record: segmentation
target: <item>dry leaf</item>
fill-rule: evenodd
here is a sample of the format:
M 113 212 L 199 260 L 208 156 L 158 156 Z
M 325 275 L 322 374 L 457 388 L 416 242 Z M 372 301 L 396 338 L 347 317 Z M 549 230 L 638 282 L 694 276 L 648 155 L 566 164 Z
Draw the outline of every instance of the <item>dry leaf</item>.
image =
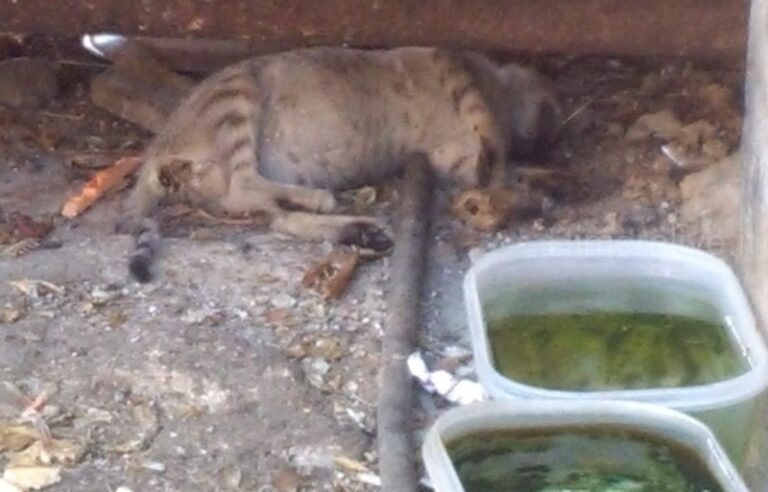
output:
M 86 446 L 84 443 L 66 439 L 53 439 L 47 447 L 47 450 L 54 462 L 67 466 L 71 466 L 81 461 L 86 451 Z
M 336 465 L 344 470 L 353 472 L 362 473 L 371 473 L 370 469 L 365 465 L 359 461 L 343 456 L 337 456 L 332 458 L 333 461 Z
M 24 279 L 16 281 L 9 281 L 8 283 L 28 296 L 35 297 L 40 295 L 44 295 L 48 293 L 52 293 L 57 295 L 61 295 L 65 293 L 65 289 L 51 282 L 42 280 Z
M 310 267 L 306 272 L 301 283 L 306 288 L 311 288 L 320 293 L 325 300 L 333 298 L 340 298 L 348 284 L 359 262 L 360 256 L 358 251 L 351 249 L 341 249 L 339 250 L 334 250 L 321 260 Z
M 376 188 L 369 186 L 365 186 L 356 191 L 353 198 L 355 209 L 359 212 L 369 209 L 377 202 L 377 196 L 378 194 Z
M 265 314 L 265 318 L 267 322 L 274 325 L 293 326 L 297 323 L 289 309 L 281 308 L 275 308 L 270 310 Z
M 334 361 L 338 360 L 346 354 L 346 349 L 345 344 L 341 342 L 338 338 L 330 336 L 325 336 L 316 340 L 313 346 L 309 349 L 309 353 L 314 357 L 320 357 L 327 360 Z
M 159 431 L 159 422 L 156 410 L 152 406 L 146 405 L 134 406 L 133 413 L 134 417 L 139 425 L 139 430 L 136 437 L 125 442 L 112 446 L 106 446 L 107 451 L 123 454 L 130 453 L 146 449 Z
M 715 83 L 711 83 L 698 88 L 698 96 L 704 100 L 708 106 L 718 110 L 731 109 L 734 107 L 734 95 L 732 90 L 723 84 Z
M 40 243 L 39 240 L 32 238 L 26 238 L 9 245 L 0 248 L 0 256 L 5 257 L 17 257 L 22 256 L 40 247 Z
M 43 445 L 41 441 L 36 441 L 25 449 L 19 452 L 9 454 L 9 466 L 18 467 L 32 467 L 40 465 L 49 465 L 53 463 L 67 466 L 71 466 L 79 462 L 85 454 L 86 446 L 82 443 L 66 439 L 53 439 L 47 445 Z
M 8 222 L 14 229 L 17 236 L 21 239 L 41 239 L 48 235 L 53 228 L 53 221 L 50 217 L 36 220 L 26 215 L 16 212 L 14 212 L 8 215 Z
M 308 351 L 305 343 L 299 343 L 291 346 L 285 349 L 284 352 L 287 357 L 295 359 L 302 359 L 308 355 Z
M 675 114 L 670 109 L 665 109 L 654 113 L 650 113 L 640 116 L 632 126 L 627 131 L 625 135 L 625 139 L 630 142 L 636 142 L 653 137 L 659 138 L 663 140 L 670 140 L 675 138 L 681 130 L 682 124 Z
M 18 452 L 30 446 L 34 441 L 38 439 L 38 433 L 34 427 L 22 425 L 2 425 L 0 428 L 0 452 L 10 451 L 13 452 Z
M 56 467 L 40 466 L 16 467 L 9 466 L 5 470 L 2 478 L 24 491 L 31 490 L 39 490 L 45 487 L 52 485 L 61 481 L 61 468 L 57 466 Z
M 14 305 L 7 302 L 0 310 L 0 323 L 8 323 L 6 324 L 14 323 L 19 320 L 26 315 L 26 305 L 22 304 Z
M 53 220 L 49 217 L 36 220 L 24 214 L 17 212 L 12 212 L 7 215 L 4 227 L 5 234 L 10 236 L 10 241 L 17 241 L 25 239 L 41 239 L 48 235 L 53 228 Z

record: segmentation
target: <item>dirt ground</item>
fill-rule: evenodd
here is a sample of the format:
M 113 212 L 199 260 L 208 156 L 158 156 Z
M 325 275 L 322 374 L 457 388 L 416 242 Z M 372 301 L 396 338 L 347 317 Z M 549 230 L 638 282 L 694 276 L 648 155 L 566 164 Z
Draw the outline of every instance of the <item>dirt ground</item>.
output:
M 138 153 L 150 135 L 91 105 L 87 96 L 88 71 L 65 66 L 58 71 L 63 90 L 44 107 L 28 111 L 0 105 L 0 252 L 0 422 L 10 423 L 44 391 L 47 403 L 34 405 L 63 450 L 51 458 L 62 462 L 61 481 L 44 489 L 52 491 L 116 491 L 120 486 L 135 491 L 246 490 L 287 492 L 323 490 L 346 491 L 376 490 L 375 411 L 379 347 L 386 320 L 389 259 L 365 262 L 340 300 L 327 302 L 299 283 L 308 266 L 332 249 L 332 245 L 299 241 L 252 227 L 210 225 L 191 227 L 189 221 L 172 221 L 157 280 L 144 286 L 128 279 L 125 260 L 132 239 L 112 231 L 125 190 L 115 192 L 81 216 L 69 221 L 58 214 L 65 199 L 83 183 L 94 167 L 106 165 L 118 156 Z M 733 236 L 726 228 L 685 217 L 705 217 L 713 209 L 728 208 L 715 192 L 728 184 L 718 182 L 709 201 L 694 203 L 699 213 L 686 212 L 685 178 L 717 165 L 735 149 L 739 138 L 742 71 L 675 61 L 640 61 L 598 58 L 551 57 L 531 60 L 552 78 L 563 99 L 568 119 L 561 144 L 539 162 L 519 162 L 516 177 L 522 185 L 546 193 L 527 214 L 517 214 L 499 233 L 478 233 L 449 214 L 451 192 L 441 191 L 435 199 L 433 237 L 425 293 L 422 347 L 430 364 L 473 377 L 459 282 L 472 260 L 485 251 L 514 242 L 539 238 L 636 237 L 666 240 L 703 247 L 733 260 Z M 19 250 L 19 217 L 14 211 L 38 221 L 52 220 L 53 230 L 25 253 Z M 392 221 L 397 202 L 397 180 L 379 187 L 370 211 Z M 432 395 L 419 395 L 418 425 L 424 429 L 446 404 Z M 19 445 L 6 444 L 0 465 L 7 465 L 31 438 Z M 667 142 L 677 146 L 677 164 L 659 149 Z M 672 111 L 678 122 L 657 115 L 662 109 Z

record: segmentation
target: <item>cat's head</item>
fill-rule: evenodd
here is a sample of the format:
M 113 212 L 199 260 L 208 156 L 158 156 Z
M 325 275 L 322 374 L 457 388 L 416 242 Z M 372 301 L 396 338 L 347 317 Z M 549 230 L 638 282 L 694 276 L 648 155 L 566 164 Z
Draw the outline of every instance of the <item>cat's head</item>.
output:
M 552 148 L 560 134 L 563 123 L 561 106 L 550 82 L 533 69 L 514 64 L 506 64 L 499 69 L 499 75 L 505 90 L 506 98 L 508 154 L 513 157 L 530 157 L 543 154 Z

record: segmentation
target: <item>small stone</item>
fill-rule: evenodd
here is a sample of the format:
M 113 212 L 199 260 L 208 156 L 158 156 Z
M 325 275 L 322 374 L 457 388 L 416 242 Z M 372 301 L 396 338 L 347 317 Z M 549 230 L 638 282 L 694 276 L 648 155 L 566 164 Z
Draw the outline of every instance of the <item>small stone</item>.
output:
M 449 345 L 443 348 L 442 353 L 446 357 L 461 359 L 469 359 L 472 355 L 472 351 L 465 347 L 457 345 Z
M 271 299 L 271 304 L 275 307 L 279 309 L 286 309 L 294 307 L 296 304 L 296 299 L 288 294 L 286 293 L 279 293 Z
M 311 350 L 312 355 L 324 358 L 323 359 L 335 361 L 343 357 L 346 353 L 345 345 L 338 339 L 334 337 L 326 336 L 328 337 L 323 337 L 317 340 Z
M 166 470 L 166 466 L 164 463 L 160 462 L 146 462 L 142 464 L 142 468 L 152 471 L 160 473 L 162 473 Z
M 353 397 L 357 396 L 358 388 L 359 387 L 357 382 L 351 380 L 344 384 L 343 389 L 344 394 L 349 397 Z
M 106 304 L 112 300 L 117 297 L 117 292 L 113 291 L 108 291 L 97 287 L 92 290 L 90 294 L 91 301 L 94 306 L 102 306 Z
M 667 222 L 672 225 L 676 224 L 677 222 L 677 215 L 673 213 L 672 213 L 667 216 Z
M 325 360 L 320 358 L 311 359 L 310 366 L 311 370 L 317 374 L 324 375 L 330 370 L 330 366 Z
M 313 359 L 311 358 L 306 358 L 302 360 L 302 368 L 306 378 L 310 385 L 316 388 L 321 389 L 326 385 L 323 377 L 330 369 L 330 365 L 325 360 L 318 358 Z
M 468 255 L 469 258 L 471 263 L 473 263 L 477 262 L 484 252 L 481 248 L 473 248 L 469 250 Z
M 239 467 L 232 466 L 228 466 L 221 470 L 218 474 L 219 477 L 224 486 L 230 489 L 237 490 L 241 490 L 241 485 L 243 473 Z
M 277 492 L 298 492 L 302 484 L 301 477 L 293 469 L 282 469 L 276 473 L 272 480 L 272 485 Z

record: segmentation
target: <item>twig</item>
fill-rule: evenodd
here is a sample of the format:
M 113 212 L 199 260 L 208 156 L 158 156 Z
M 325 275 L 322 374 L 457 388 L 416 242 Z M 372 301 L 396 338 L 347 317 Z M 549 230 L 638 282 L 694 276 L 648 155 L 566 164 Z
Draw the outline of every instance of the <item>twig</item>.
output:
M 595 97 L 591 97 L 586 101 L 574 110 L 570 115 L 565 118 L 561 124 L 561 126 L 565 126 L 574 118 L 579 114 L 588 108 L 596 99 Z
M 47 117 L 54 118 L 66 119 L 71 120 L 81 120 L 86 116 L 82 113 L 71 115 L 73 114 L 59 113 L 47 111 L 36 111 L 35 114 Z
M 88 208 L 112 188 L 121 182 L 123 178 L 127 177 L 138 170 L 143 162 L 141 158 L 135 157 L 123 157 L 111 166 L 96 172 L 91 177 L 81 190 L 67 200 L 62 208 L 61 214 L 67 218 L 74 218 Z
M 32 423 L 39 435 L 40 441 L 43 447 L 48 447 L 52 442 L 52 437 L 50 429 L 41 412 L 46 405 L 48 400 L 48 396 L 47 392 L 43 391 L 33 400 L 32 400 L 22 412 L 19 418 L 23 421 Z
M 22 416 L 28 412 L 40 412 L 46 404 L 48 399 L 48 395 L 46 391 L 42 391 L 36 398 L 29 403 L 22 413 Z
M 392 261 L 391 285 L 388 300 L 389 317 L 384 335 L 382 351 L 382 365 L 377 417 L 379 460 L 379 470 L 383 490 L 402 492 L 417 492 L 419 480 L 416 472 L 411 425 L 413 398 L 413 384 L 405 361 L 415 345 L 420 317 L 420 305 L 422 278 L 429 223 L 430 185 L 430 170 L 425 156 L 416 156 L 407 162 L 404 183 L 400 222 L 396 238 Z

